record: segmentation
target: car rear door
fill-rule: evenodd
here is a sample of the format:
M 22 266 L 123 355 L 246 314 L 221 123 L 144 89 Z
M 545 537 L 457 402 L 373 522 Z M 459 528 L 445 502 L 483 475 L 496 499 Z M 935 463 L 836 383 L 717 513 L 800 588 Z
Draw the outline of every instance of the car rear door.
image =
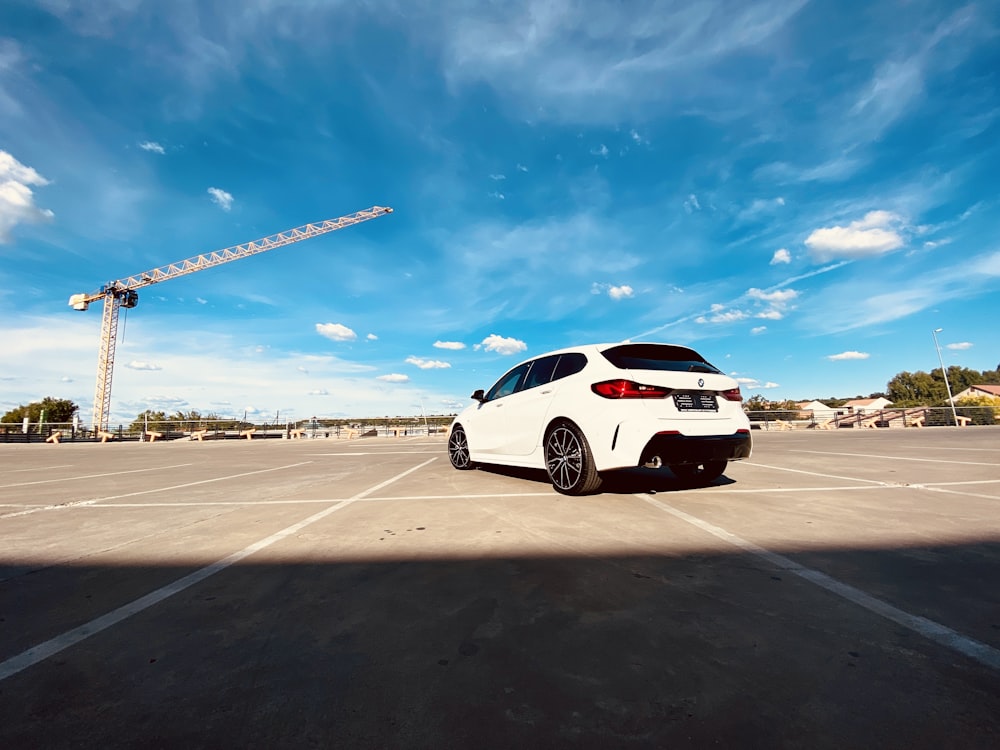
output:
M 559 355 L 550 355 L 533 361 L 529 370 L 517 391 L 504 399 L 503 410 L 504 434 L 503 443 L 499 447 L 499 452 L 512 456 L 528 456 L 540 442 L 550 404 L 554 395 L 553 373 L 559 359 Z

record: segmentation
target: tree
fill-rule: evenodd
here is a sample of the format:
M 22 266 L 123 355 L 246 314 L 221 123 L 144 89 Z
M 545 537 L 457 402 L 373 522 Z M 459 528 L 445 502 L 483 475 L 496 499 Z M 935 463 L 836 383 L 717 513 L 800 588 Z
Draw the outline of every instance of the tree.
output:
M 919 371 L 912 373 L 904 371 L 893 377 L 888 383 L 886 396 L 897 406 L 935 405 L 947 403 L 947 388 L 940 368 L 934 368 L 930 373 Z M 1000 372 L 986 370 L 980 371 L 953 365 L 947 368 L 948 384 L 953 395 L 958 393 L 973 385 L 1000 381 Z
M 946 394 L 943 381 L 940 376 L 936 379 L 928 373 L 921 371 L 913 373 L 903 371 L 892 378 L 887 385 L 887 391 L 888 397 L 895 406 L 911 406 L 928 404 L 946 399 Z
M 73 416 L 78 410 L 78 406 L 72 401 L 65 399 L 57 399 L 47 396 L 40 401 L 16 407 L 0 417 L 0 422 L 7 423 L 21 423 L 26 416 L 33 423 L 41 422 L 42 411 L 44 414 L 46 423 L 67 423 L 72 421 Z
M 971 418 L 973 424 L 995 424 L 1000 416 L 1000 398 L 986 395 L 968 396 L 956 401 L 957 414 Z
M 129 427 L 129 431 L 134 433 L 143 431 L 147 423 L 151 424 L 165 421 L 167 419 L 166 414 L 162 411 L 154 411 L 147 409 L 135 418 Z
M 982 372 L 966 368 L 955 366 L 950 366 L 947 370 L 949 383 L 953 394 L 964 390 L 971 386 L 984 382 L 988 371 Z

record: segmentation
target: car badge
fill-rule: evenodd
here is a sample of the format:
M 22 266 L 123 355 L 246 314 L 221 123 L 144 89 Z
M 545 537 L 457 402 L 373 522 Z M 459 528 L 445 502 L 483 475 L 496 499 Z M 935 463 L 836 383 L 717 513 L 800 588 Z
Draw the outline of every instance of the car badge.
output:
M 703 378 L 699 378 L 698 381 L 698 386 L 700 387 L 704 387 L 705 382 Z

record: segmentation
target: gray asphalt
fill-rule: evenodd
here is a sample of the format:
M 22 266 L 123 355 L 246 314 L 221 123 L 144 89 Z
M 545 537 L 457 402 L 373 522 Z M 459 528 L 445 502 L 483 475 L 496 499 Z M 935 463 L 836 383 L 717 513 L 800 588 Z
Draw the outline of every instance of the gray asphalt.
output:
M 602 494 L 578 499 L 557 495 L 537 472 L 490 469 L 458 473 L 448 464 L 443 437 L 0 446 L 0 747 L 401 747 L 412 748 L 705 747 L 1000 747 L 1000 428 L 755 432 L 755 453 L 708 488 L 685 486 L 665 471 L 628 471 L 609 480 Z

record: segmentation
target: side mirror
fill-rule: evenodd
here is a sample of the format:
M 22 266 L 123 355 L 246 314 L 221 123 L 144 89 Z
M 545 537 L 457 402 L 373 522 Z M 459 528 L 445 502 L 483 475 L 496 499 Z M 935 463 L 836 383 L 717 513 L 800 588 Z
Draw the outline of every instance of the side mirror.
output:
M 485 394 L 483 389 L 477 389 L 471 396 L 472 399 L 477 401 L 481 403 L 485 401 Z

